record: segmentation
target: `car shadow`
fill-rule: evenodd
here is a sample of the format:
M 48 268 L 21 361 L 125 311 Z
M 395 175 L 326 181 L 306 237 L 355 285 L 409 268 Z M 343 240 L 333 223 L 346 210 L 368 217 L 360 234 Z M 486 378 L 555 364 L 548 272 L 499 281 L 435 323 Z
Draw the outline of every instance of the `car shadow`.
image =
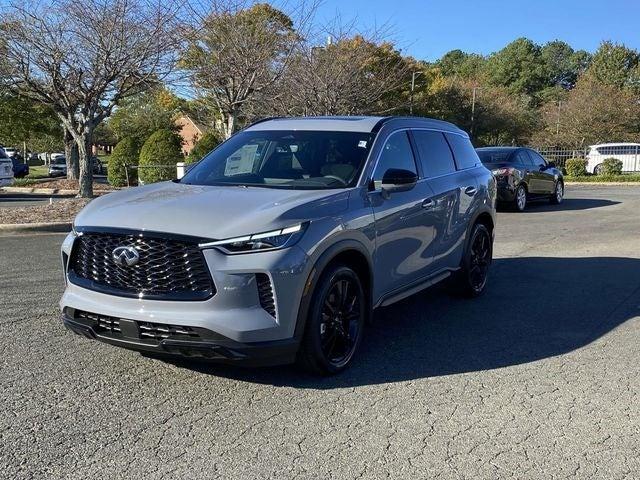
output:
M 407 381 L 421 378 L 488 370 L 523 364 L 571 352 L 587 345 L 638 314 L 638 295 L 640 291 L 640 259 L 607 257 L 578 258 L 529 257 L 496 259 L 492 267 L 489 288 L 481 298 L 463 299 L 450 296 L 444 284 L 376 312 L 373 323 L 368 326 L 361 348 L 351 368 L 339 375 L 326 378 L 315 377 L 299 371 L 292 367 L 248 368 L 180 361 L 174 364 L 205 373 L 249 382 L 301 388 L 328 389 Z
M 533 200 L 528 201 L 525 211 L 517 213 L 534 213 L 560 211 L 572 211 L 599 208 L 615 205 L 622 202 L 613 201 L 604 199 L 591 199 L 587 198 L 583 199 L 573 198 L 565 198 L 561 204 L 557 205 L 551 205 L 547 199 Z M 509 211 L 509 208 L 501 206 L 498 211 Z

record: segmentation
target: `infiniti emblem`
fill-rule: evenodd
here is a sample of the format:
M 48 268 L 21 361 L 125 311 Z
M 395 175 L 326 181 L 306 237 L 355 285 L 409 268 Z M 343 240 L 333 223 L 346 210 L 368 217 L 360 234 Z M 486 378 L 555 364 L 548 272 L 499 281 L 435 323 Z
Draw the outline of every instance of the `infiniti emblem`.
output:
M 138 250 L 136 248 L 129 246 L 121 246 L 114 249 L 112 253 L 112 258 L 115 264 L 121 266 L 132 266 L 138 263 L 140 259 Z

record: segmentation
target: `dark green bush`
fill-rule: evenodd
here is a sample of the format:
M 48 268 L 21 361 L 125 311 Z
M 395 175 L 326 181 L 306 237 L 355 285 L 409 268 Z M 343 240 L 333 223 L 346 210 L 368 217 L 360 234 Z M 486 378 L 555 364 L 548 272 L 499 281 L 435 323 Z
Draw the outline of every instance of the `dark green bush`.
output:
M 586 168 L 587 164 L 586 160 L 582 158 L 571 158 L 566 160 L 565 165 L 566 174 L 570 176 L 575 177 L 583 176 L 587 174 Z
M 187 163 L 194 163 L 200 160 L 207 154 L 219 145 L 222 141 L 221 135 L 212 132 L 208 132 L 203 134 L 202 138 L 198 140 L 194 147 L 184 161 Z
M 138 175 L 141 183 L 151 183 L 161 181 L 170 180 L 176 177 L 176 163 L 184 160 L 181 149 L 181 140 L 179 136 L 169 130 L 162 129 L 157 131 L 150 136 L 144 144 L 140 152 L 139 161 L 139 167 Z
M 622 169 L 623 165 L 621 161 L 615 158 L 607 158 L 603 160 L 598 173 L 606 176 L 619 175 L 622 173 Z
M 128 172 L 129 185 L 136 185 L 138 180 L 136 169 L 128 166 L 134 166 L 138 164 L 140 152 L 140 148 L 136 140 L 130 137 L 127 137 L 118 142 L 113 151 L 108 162 L 108 180 L 111 185 L 118 187 L 127 186 L 127 174 Z M 125 165 L 127 165 L 127 172 L 125 172 Z

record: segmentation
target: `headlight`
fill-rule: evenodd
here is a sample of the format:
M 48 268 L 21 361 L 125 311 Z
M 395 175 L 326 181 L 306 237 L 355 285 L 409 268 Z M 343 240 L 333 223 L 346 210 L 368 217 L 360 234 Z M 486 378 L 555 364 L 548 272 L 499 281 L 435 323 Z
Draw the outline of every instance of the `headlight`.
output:
M 216 248 L 228 254 L 247 253 L 258 251 L 272 250 L 291 246 L 295 244 L 303 234 L 308 224 L 307 222 L 282 229 L 223 240 L 199 244 L 199 248 Z

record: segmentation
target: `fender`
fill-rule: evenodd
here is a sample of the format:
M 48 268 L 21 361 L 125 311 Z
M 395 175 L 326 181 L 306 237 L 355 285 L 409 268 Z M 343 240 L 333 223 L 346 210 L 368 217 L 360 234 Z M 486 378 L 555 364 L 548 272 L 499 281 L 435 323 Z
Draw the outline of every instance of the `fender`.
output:
M 368 291 L 367 291 L 369 315 L 372 310 L 372 305 L 373 267 L 372 260 L 366 248 L 361 242 L 351 239 L 344 239 L 332 244 L 322 252 L 314 264 L 305 284 L 296 322 L 296 326 L 294 332 L 294 338 L 300 339 L 304 333 L 304 329 L 308 314 L 312 296 L 320 276 L 324 270 L 336 256 L 343 252 L 350 250 L 356 250 L 362 254 L 367 261 L 370 281 Z
M 487 213 L 489 214 L 492 220 L 494 227 L 492 231 L 492 242 L 495 237 L 495 230 L 496 218 L 493 211 L 484 204 L 481 209 L 480 207 L 475 213 L 468 225 L 465 235 L 465 243 L 463 252 L 467 251 L 468 244 L 473 226 L 475 225 L 480 215 Z

